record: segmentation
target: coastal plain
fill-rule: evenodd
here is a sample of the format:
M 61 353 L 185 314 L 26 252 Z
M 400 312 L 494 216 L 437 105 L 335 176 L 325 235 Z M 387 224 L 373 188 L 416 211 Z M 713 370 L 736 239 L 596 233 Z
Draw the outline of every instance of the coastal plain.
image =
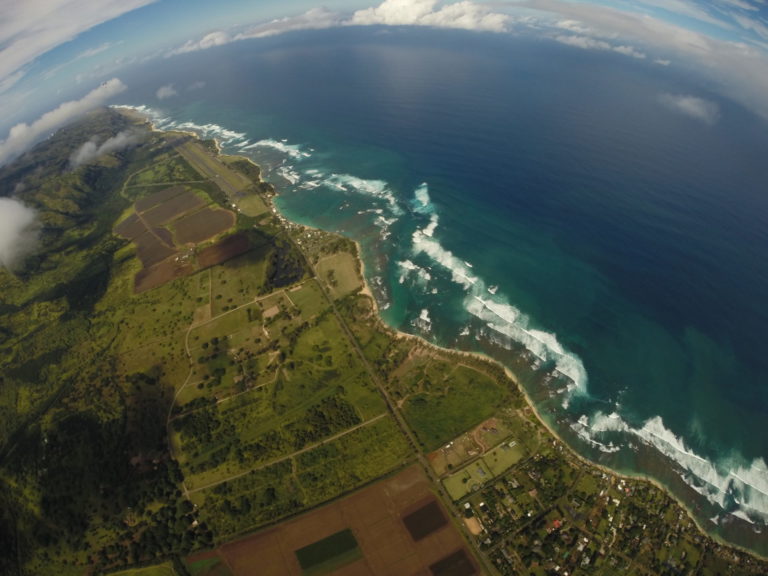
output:
M 622 478 L 578 458 L 540 423 L 508 369 L 481 356 L 438 348 L 420 339 L 392 331 L 381 322 L 363 277 L 358 247 L 347 238 L 288 222 L 271 204 L 275 189 L 261 181 L 258 167 L 243 159 L 219 155 L 216 145 L 185 133 L 153 131 L 141 118 L 106 109 L 61 132 L 0 173 L 3 195 L 23 184 L 18 196 L 36 209 L 43 224 L 39 249 L 17 270 L 0 272 L 3 293 L 0 464 L 0 571 L 5 574 L 347 574 L 698 574 L 766 574 L 766 562 L 707 538 L 674 500 L 645 480 Z M 109 136 L 128 128 L 142 131 L 142 144 L 74 169 L 67 163 L 71 152 L 95 134 Z

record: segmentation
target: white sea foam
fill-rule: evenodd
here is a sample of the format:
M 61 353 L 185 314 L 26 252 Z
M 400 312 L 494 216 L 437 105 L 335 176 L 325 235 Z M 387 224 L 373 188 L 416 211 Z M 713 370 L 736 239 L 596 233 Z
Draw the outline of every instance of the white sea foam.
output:
M 414 199 L 411 204 L 414 212 L 427 215 L 433 214 L 435 210 L 434 205 L 432 204 L 427 183 L 423 182 L 414 190 Z
M 406 259 L 397 263 L 401 271 L 400 282 L 402 285 L 407 277 L 411 277 L 415 278 L 416 282 L 423 287 L 432 279 L 432 277 L 428 270 L 416 264 L 410 260 Z
M 607 415 L 598 411 L 588 419 L 584 415 L 573 426 L 574 431 L 587 442 L 597 444 L 606 433 L 626 433 L 638 438 L 672 460 L 680 467 L 683 480 L 700 494 L 737 517 L 753 522 L 757 519 L 768 522 L 768 469 L 763 459 L 757 459 L 749 465 L 739 458 L 714 463 L 696 453 L 686 445 L 683 439 L 677 436 L 665 426 L 660 416 L 650 418 L 639 428 L 632 427 L 615 412 Z
M 429 312 L 426 308 L 421 310 L 419 317 L 417 319 L 413 320 L 412 324 L 418 329 L 424 332 L 430 332 L 432 325 L 432 321 L 429 314 Z
M 477 278 L 469 274 L 469 270 L 462 260 L 453 255 L 453 253 L 443 247 L 439 241 L 428 235 L 422 230 L 416 230 L 412 236 L 413 250 L 414 254 L 423 253 L 449 271 L 453 281 L 468 290 L 477 282 Z
M 219 125 L 211 123 L 205 124 L 198 124 L 191 122 L 177 122 L 174 127 L 181 130 L 192 131 L 199 134 L 204 138 L 215 138 L 221 142 L 228 145 L 232 145 L 245 139 L 246 134 L 229 130 Z
M 399 206 L 393 192 L 389 187 L 388 183 L 382 180 L 360 178 L 353 175 L 333 173 L 329 176 L 324 178 L 323 184 L 341 191 L 360 194 L 381 199 L 387 202 L 389 208 L 391 213 L 398 216 L 402 214 L 402 210 Z
M 163 116 L 161 112 L 144 105 L 137 106 L 119 106 L 117 107 L 132 109 L 148 117 L 159 129 L 166 130 L 178 130 L 192 132 L 199 135 L 202 139 L 209 139 L 214 138 L 222 144 L 229 146 L 236 146 L 240 148 L 247 148 L 247 142 L 245 133 L 233 131 L 215 123 L 200 124 L 189 121 L 178 121 L 166 116 Z
M 287 165 L 282 167 L 275 172 L 282 177 L 292 185 L 296 185 L 301 179 L 300 174 L 292 167 Z
M 286 142 L 268 138 L 256 142 L 247 146 L 243 147 L 243 149 L 265 148 L 270 148 L 278 151 L 296 160 L 308 157 L 310 154 L 302 150 L 301 145 L 287 144 Z
M 411 205 L 416 213 L 430 215 L 430 222 L 426 227 L 416 230 L 412 236 L 412 249 L 414 254 L 424 253 L 449 272 L 454 283 L 463 287 L 468 294 L 465 300 L 465 309 L 471 314 L 481 320 L 491 329 L 523 345 L 542 362 L 553 362 L 557 370 L 574 382 L 568 389 L 573 393 L 586 393 L 587 375 L 582 362 L 578 357 L 564 349 L 554 334 L 530 328 L 528 318 L 515 307 L 506 302 L 503 295 L 492 294 L 488 297 L 487 289 L 484 282 L 472 273 L 472 263 L 461 259 L 445 248 L 434 236 L 439 224 L 438 216 L 431 201 L 426 182 L 415 190 Z
M 421 233 L 430 238 L 434 236 L 434 233 L 438 226 L 439 222 L 438 216 L 433 213 L 430 219 L 430 223 L 426 227 L 421 230 Z
M 485 296 L 485 286 L 478 286 L 465 301 L 465 309 L 474 316 L 485 322 L 489 328 L 521 344 L 542 362 L 552 362 L 558 372 L 569 378 L 573 382 L 567 388 L 570 393 L 586 394 L 587 374 L 580 358 L 564 349 L 554 334 L 535 329 L 529 328 L 529 319 L 520 310 L 504 301 L 502 295 L 495 295 L 489 298 Z

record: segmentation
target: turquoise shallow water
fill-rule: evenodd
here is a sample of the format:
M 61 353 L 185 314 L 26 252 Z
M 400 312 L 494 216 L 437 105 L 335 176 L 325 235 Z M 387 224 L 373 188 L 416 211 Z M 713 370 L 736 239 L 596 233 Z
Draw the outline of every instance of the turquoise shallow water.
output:
M 768 436 L 764 432 L 768 411 L 768 355 L 763 353 L 768 315 L 768 198 L 763 193 L 768 171 L 759 151 L 768 149 L 765 123 L 709 93 L 692 79 L 615 55 L 586 53 L 535 41 L 449 32 L 403 31 L 382 34 L 353 30 L 311 33 L 236 45 L 141 71 L 125 100 L 150 107 L 159 127 L 181 127 L 219 138 L 227 151 L 253 156 L 280 189 L 279 208 L 291 219 L 346 234 L 362 242 L 368 275 L 388 324 L 443 344 L 484 351 L 510 363 L 524 350 L 534 370 L 521 369 L 525 384 L 547 418 L 579 452 L 617 469 L 654 475 L 695 508 L 700 520 L 729 538 L 768 554 L 768 543 L 756 530 L 768 516 Z M 692 93 L 719 102 L 720 121 L 711 126 L 674 113 L 663 105 L 664 95 Z M 180 97 L 157 103 L 152 93 L 171 79 L 179 88 Z M 181 86 L 206 81 L 203 90 L 183 91 Z

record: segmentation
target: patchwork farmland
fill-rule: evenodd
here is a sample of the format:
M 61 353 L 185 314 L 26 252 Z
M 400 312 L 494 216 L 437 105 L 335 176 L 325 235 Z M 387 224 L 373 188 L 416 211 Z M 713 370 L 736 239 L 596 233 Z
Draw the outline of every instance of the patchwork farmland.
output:
M 212 551 L 193 555 L 186 559 L 187 569 L 196 576 L 230 575 L 235 576 L 271 576 L 320 574 L 371 575 L 406 574 L 432 574 L 436 576 L 470 576 L 480 572 L 456 527 L 448 519 L 448 513 L 433 493 L 430 481 L 419 466 L 411 466 L 397 474 L 334 502 L 266 530 L 223 545 Z
M 134 288 L 136 292 L 142 292 L 159 286 L 171 280 L 223 262 L 249 250 L 250 244 L 246 236 L 241 234 L 229 234 L 216 243 L 216 239 L 234 231 L 236 223 L 236 213 L 216 206 L 204 190 L 178 184 L 142 196 L 134 202 L 132 212 L 114 227 L 115 233 L 129 240 L 135 245 L 137 255 L 143 266 L 135 275 Z M 145 183 L 141 188 L 147 188 Z

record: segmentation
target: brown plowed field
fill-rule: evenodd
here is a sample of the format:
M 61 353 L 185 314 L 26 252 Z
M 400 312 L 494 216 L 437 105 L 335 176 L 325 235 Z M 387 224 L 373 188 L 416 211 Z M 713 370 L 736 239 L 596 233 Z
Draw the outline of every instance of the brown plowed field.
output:
M 173 238 L 171 232 L 165 228 L 157 227 L 152 229 L 152 233 L 165 244 L 169 247 L 174 247 Z
M 135 243 L 137 255 L 144 267 L 134 277 L 134 291 L 141 292 L 154 288 L 176 278 L 193 273 L 198 270 L 222 263 L 249 250 L 251 245 L 245 235 L 235 234 L 214 245 L 202 250 L 196 260 L 189 251 L 181 259 L 172 258 L 179 254 L 177 244 L 196 244 L 212 238 L 232 228 L 236 222 L 236 214 L 229 210 L 207 206 L 203 199 L 182 186 L 173 186 L 137 200 L 134 205 L 135 212 L 114 228 L 114 232 Z M 176 235 L 163 225 L 171 223 Z
M 179 265 L 172 257 L 151 267 L 142 268 L 136 275 L 134 279 L 134 292 L 139 293 L 160 286 L 174 279 L 193 273 L 196 269 L 190 264 Z
M 201 268 L 205 268 L 222 263 L 249 250 L 250 244 L 246 236 L 240 234 L 236 234 L 227 237 L 216 244 L 200 251 L 198 255 L 198 263 Z
M 115 233 L 120 235 L 129 240 L 134 240 L 136 239 L 146 232 L 146 227 L 136 213 L 132 214 L 121 223 L 115 227 Z
M 185 191 L 152 208 L 146 212 L 142 212 L 142 216 L 149 226 L 158 226 L 172 221 L 186 213 L 205 205 L 205 203 L 202 199 L 191 192 Z
M 180 218 L 174 223 L 175 235 L 178 244 L 197 243 L 204 241 L 224 232 L 235 225 L 236 218 L 235 213 L 230 211 L 216 208 L 206 207 L 206 208 Z
M 447 521 L 438 503 L 434 498 L 430 498 L 423 504 L 418 506 L 414 511 L 410 512 L 403 516 L 403 521 L 413 540 L 418 541 L 439 529 L 447 523 Z
M 456 572 L 457 576 L 468 576 L 479 573 L 476 564 L 466 549 L 463 539 L 452 523 L 446 522 L 434 529 L 417 541 L 412 538 L 402 518 L 415 511 L 426 509 L 431 519 L 435 510 L 445 519 L 449 515 L 433 494 L 429 480 L 418 466 L 412 466 L 393 477 L 381 481 L 346 497 L 267 530 L 221 546 L 215 552 L 231 570 L 234 576 L 262 575 L 266 576 L 301 575 L 302 571 L 294 552 L 344 529 L 351 529 L 364 557 L 340 568 L 333 574 L 356 575 L 428 575 L 432 573 L 444 575 Z M 197 555 L 187 559 L 188 564 L 196 559 Z
M 142 263 L 144 268 L 148 268 L 177 253 L 174 249 L 167 246 L 149 232 L 147 232 L 134 241 L 137 247 L 137 254 Z
M 175 186 L 173 187 L 167 188 L 151 195 L 140 199 L 135 202 L 136 211 L 144 212 L 156 205 L 164 202 L 180 194 L 187 189 L 183 186 Z

